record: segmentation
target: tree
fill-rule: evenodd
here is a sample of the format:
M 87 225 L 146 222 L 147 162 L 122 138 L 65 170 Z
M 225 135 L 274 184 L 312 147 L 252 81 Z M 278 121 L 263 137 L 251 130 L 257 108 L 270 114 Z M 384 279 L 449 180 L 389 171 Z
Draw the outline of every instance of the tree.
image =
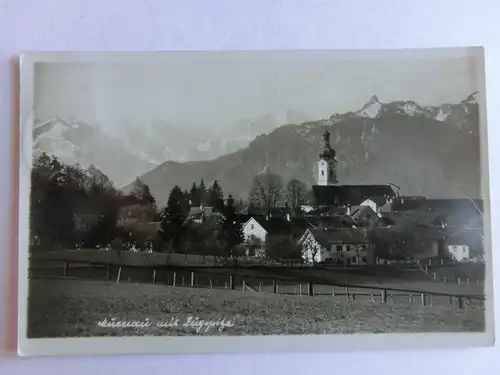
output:
M 266 254 L 269 259 L 280 261 L 286 261 L 299 262 L 302 256 L 301 250 L 297 243 L 288 235 L 279 235 L 275 236 L 269 236 L 266 242 Z
M 186 207 L 186 198 L 183 192 L 178 186 L 174 186 L 169 195 L 167 205 L 161 213 L 161 219 L 160 223 L 164 239 L 167 244 L 167 248 L 170 254 L 174 251 L 182 252 L 182 242 L 185 229 L 184 225 L 187 214 Z
M 189 195 L 189 199 L 191 203 L 191 206 L 200 206 L 201 204 L 202 198 L 200 189 L 197 185 L 196 182 L 193 182 Z
M 137 177 L 133 184 L 132 190 L 130 194 L 130 195 L 140 199 L 141 200 L 143 204 L 148 205 L 154 206 L 156 205 L 156 201 L 152 194 L 151 194 L 149 185 L 145 184 L 139 177 Z
M 222 188 L 217 180 L 215 180 L 210 188 L 209 187 L 208 194 L 208 200 L 207 205 L 212 207 L 216 210 L 220 212 L 224 211 L 224 197 Z
M 283 199 L 283 182 L 280 176 L 268 171 L 262 174 L 255 176 L 250 193 L 250 202 L 252 206 L 259 208 L 267 213 L 269 213 L 281 203 Z
M 245 242 L 245 247 L 247 256 L 256 256 L 259 250 L 262 249 L 263 245 L 261 239 L 252 235 L 251 237 L 246 239 Z
M 243 230 L 238 220 L 236 210 L 234 204 L 234 200 L 231 195 L 229 195 L 223 211 L 224 219 L 222 223 L 220 237 L 224 245 L 226 256 L 234 258 L 236 263 L 238 257 L 242 253 L 240 245 L 244 242 Z
M 433 229 L 426 227 L 422 227 L 417 225 L 415 220 L 409 218 L 390 228 L 373 227 L 367 234 L 368 241 L 373 250 L 375 257 L 390 260 L 404 260 L 416 258 L 425 254 L 425 244 L 426 232 Z
M 287 203 L 294 213 L 297 214 L 301 212 L 301 206 L 307 203 L 308 197 L 308 193 L 306 184 L 296 179 L 292 179 L 287 183 L 286 190 L 286 199 Z
M 206 204 L 206 203 L 208 200 L 208 193 L 207 188 L 204 182 L 203 178 L 202 178 L 199 185 L 198 186 L 200 201 L 200 206 Z

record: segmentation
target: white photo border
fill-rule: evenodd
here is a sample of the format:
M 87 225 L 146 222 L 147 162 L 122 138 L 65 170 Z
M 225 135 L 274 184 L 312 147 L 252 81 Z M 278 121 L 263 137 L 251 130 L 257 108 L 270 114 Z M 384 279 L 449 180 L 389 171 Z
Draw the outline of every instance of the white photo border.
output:
M 452 47 L 444 48 L 389 50 L 335 50 L 257 51 L 128 52 L 27 52 L 20 57 L 20 90 L 19 159 L 18 252 L 19 256 L 18 271 L 18 354 L 24 356 L 143 354 L 202 354 L 312 352 L 338 352 L 383 349 L 414 349 L 457 348 L 494 346 L 493 260 L 491 238 L 491 202 L 490 198 L 488 144 L 486 117 L 486 106 L 485 60 L 483 47 Z M 169 60 L 173 54 L 189 59 L 195 56 L 208 59 L 222 57 L 226 54 L 239 54 L 246 59 L 262 53 L 279 58 L 320 58 L 324 56 L 334 56 L 339 59 L 375 59 L 420 58 L 426 59 L 431 58 L 469 57 L 477 59 L 475 77 L 480 87 L 480 142 L 482 187 L 482 197 L 484 201 L 484 240 L 486 269 L 485 284 L 485 320 L 485 333 L 397 333 L 317 335 L 225 336 L 154 337 L 150 336 L 132 337 L 62 338 L 39 339 L 27 338 L 28 299 L 29 285 L 28 281 L 30 186 L 30 174 L 32 162 L 34 107 L 34 76 L 36 63 L 67 63 L 71 62 L 108 63 L 114 62 L 131 63 L 159 63 Z

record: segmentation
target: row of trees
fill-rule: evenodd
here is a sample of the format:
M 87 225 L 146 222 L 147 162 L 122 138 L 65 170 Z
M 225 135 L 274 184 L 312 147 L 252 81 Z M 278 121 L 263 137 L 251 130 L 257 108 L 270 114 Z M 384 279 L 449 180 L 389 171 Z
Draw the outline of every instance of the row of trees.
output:
M 266 172 L 255 176 L 250 191 L 249 202 L 252 207 L 258 208 L 264 212 L 269 213 L 279 207 L 287 206 L 294 214 L 301 214 L 301 205 L 310 204 L 312 200 L 312 195 L 306 184 L 296 179 L 289 180 L 285 185 L 282 177 L 267 170 Z
M 32 172 L 30 221 L 31 245 L 44 248 L 73 247 L 77 244 L 93 247 L 108 243 L 117 235 L 116 230 L 117 212 L 122 200 L 127 198 L 134 199 L 138 202 L 142 202 L 142 198 L 124 196 L 117 191 L 110 180 L 94 166 L 84 169 L 79 166 L 70 166 L 60 163 L 58 159 L 42 153 L 36 157 L 33 163 Z M 83 230 L 74 213 L 78 212 L 84 215 L 92 215 L 96 218 L 89 227 Z

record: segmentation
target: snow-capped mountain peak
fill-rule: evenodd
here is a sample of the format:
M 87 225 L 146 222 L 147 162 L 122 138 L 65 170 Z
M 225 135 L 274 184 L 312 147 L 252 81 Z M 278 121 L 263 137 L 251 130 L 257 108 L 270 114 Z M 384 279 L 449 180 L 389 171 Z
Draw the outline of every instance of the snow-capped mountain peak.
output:
M 374 118 L 379 116 L 381 112 L 382 106 L 377 96 L 373 95 L 370 99 L 361 109 L 362 110 L 357 111 L 356 114 L 357 115 L 361 117 Z

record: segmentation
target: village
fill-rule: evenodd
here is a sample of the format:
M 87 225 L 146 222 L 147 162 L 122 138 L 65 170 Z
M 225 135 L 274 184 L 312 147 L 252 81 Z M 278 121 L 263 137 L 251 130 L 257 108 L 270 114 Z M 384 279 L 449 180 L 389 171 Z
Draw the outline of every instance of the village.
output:
M 312 187 L 310 201 L 297 207 L 258 204 L 236 207 L 234 199 L 230 195 L 215 206 L 204 205 L 203 199 L 194 202 L 188 199 L 182 221 L 191 225 L 183 234 L 189 244 L 178 251 L 174 248 L 167 251 L 206 256 L 224 255 L 224 251 L 211 244 L 210 237 L 230 221 L 237 239 L 232 243 L 233 248 L 225 253 L 227 257 L 250 261 L 296 262 L 309 265 L 328 264 L 339 266 L 403 263 L 447 264 L 461 262 L 483 263 L 483 200 L 470 198 L 440 199 L 401 195 L 396 185 L 341 185 L 337 179 L 337 163 L 335 150 L 330 146 L 330 135 L 326 126 L 317 164 L 317 182 Z M 166 238 L 160 217 L 153 206 L 147 202 L 140 201 L 136 203 L 120 206 L 117 226 L 130 235 L 139 233 L 143 234 L 140 241 L 128 241 L 128 250 L 154 252 L 156 238 Z M 266 178 L 261 178 L 261 184 L 266 184 Z M 160 245 L 160 252 L 166 249 Z

